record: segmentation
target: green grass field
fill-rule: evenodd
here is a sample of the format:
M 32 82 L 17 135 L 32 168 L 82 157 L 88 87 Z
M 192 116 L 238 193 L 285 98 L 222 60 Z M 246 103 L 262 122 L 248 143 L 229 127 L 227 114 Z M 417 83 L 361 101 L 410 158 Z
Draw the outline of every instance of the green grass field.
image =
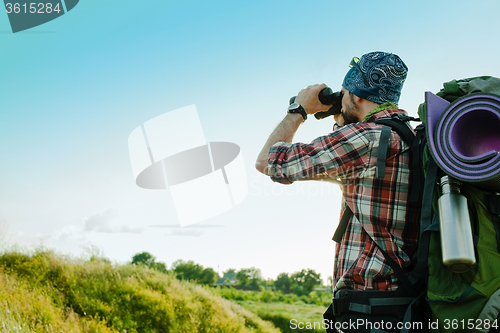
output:
M 104 332 L 132 333 L 175 332 L 189 333 L 212 332 L 228 333 L 235 332 L 276 333 L 280 332 L 271 323 L 263 320 L 250 311 L 233 302 L 223 299 L 204 287 L 177 280 L 173 275 L 162 273 L 143 266 L 125 265 L 112 265 L 108 262 L 99 260 L 87 261 L 68 258 L 56 255 L 50 251 L 38 251 L 34 253 L 6 252 L 0 256 L 0 324 L 3 332 Z
M 298 296 L 294 294 L 285 294 L 280 291 L 274 291 L 262 288 L 260 292 L 239 290 L 232 288 L 217 288 L 213 291 L 222 297 L 235 302 L 256 314 L 262 319 L 270 321 L 283 332 L 287 333 L 290 332 L 300 333 L 305 332 L 313 333 L 320 332 L 326 332 L 320 328 L 323 318 L 323 314 L 331 301 L 331 293 L 327 292 L 312 292 L 307 295 Z M 303 326 L 305 329 L 298 328 Z
M 328 293 L 313 292 L 307 295 L 299 296 L 266 289 L 259 291 L 243 291 L 232 288 L 213 288 L 177 280 L 171 272 L 163 273 L 145 266 L 128 264 L 114 265 L 106 259 L 93 257 L 89 260 L 66 257 L 47 250 L 40 250 L 30 253 L 23 251 L 10 251 L 0 253 L 0 332 L 40 332 L 143 333 L 169 332 L 190 333 L 234 333 L 324 332 L 324 330 L 298 329 L 299 323 L 304 326 L 308 323 L 319 323 L 331 297 Z M 297 329 L 291 329 L 295 324 Z
M 319 329 L 323 318 L 323 314 L 326 309 L 323 305 L 305 304 L 301 302 L 290 304 L 281 302 L 273 303 L 267 303 L 251 301 L 235 301 L 243 307 L 255 313 L 263 319 L 271 321 L 278 328 L 284 333 L 291 333 L 296 332 L 300 333 L 305 332 L 314 333 L 319 332 L 323 333 L 326 331 Z M 307 329 L 307 323 L 310 323 L 310 327 L 314 328 L 315 322 L 317 329 Z M 304 329 L 299 329 L 299 327 L 304 327 Z M 299 326 L 299 322 L 303 324 Z M 292 322 L 291 320 L 296 320 Z

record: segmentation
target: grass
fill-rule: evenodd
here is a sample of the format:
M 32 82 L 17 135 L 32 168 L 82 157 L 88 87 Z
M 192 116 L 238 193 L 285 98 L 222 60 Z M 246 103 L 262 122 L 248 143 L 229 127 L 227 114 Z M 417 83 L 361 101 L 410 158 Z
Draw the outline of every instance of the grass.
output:
M 5 252 L 0 257 L 0 318 L 2 332 L 104 332 L 132 333 L 175 332 L 189 333 L 218 332 L 228 333 L 237 332 L 271 333 L 280 332 L 272 324 L 261 319 L 257 315 L 237 304 L 215 295 L 206 288 L 178 280 L 170 274 L 165 274 L 142 266 L 126 265 L 113 265 L 104 260 L 85 261 L 59 256 L 50 251 L 38 251 L 31 254 L 18 252 Z
M 308 295 L 299 296 L 292 294 L 284 294 L 280 291 L 274 291 L 263 288 L 260 292 L 239 290 L 232 288 L 215 288 L 214 292 L 227 299 L 236 302 L 245 308 L 256 314 L 262 319 L 270 321 L 284 333 L 299 333 L 306 332 L 310 333 L 325 332 L 319 328 L 323 318 L 323 314 L 331 301 L 332 295 L 328 292 L 312 292 Z M 295 324 L 302 323 L 301 327 L 306 327 L 308 322 L 313 327 L 316 322 L 316 329 L 300 329 L 291 324 L 292 319 L 296 320 Z
M 307 323 L 311 323 L 311 327 L 314 327 L 314 323 L 318 323 L 316 327 L 319 327 L 319 323 L 322 323 L 324 311 L 327 309 L 323 306 L 312 304 L 305 304 L 301 302 L 290 304 L 280 302 L 276 303 L 266 303 L 251 301 L 237 301 L 238 304 L 251 311 L 259 315 L 262 319 L 270 321 L 284 333 L 303 333 L 320 333 L 318 332 L 324 333 L 324 330 L 316 329 L 301 329 L 297 328 L 291 329 L 296 326 L 291 324 L 291 320 L 294 319 L 296 324 L 300 322 L 303 323 L 303 327 L 306 327 Z
M 332 292 L 318 292 L 314 291 L 306 295 L 299 296 L 294 294 L 285 294 L 281 291 L 275 291 L 268 289 L 261 288 L 261 291 L 252 291 L 240 290 L 233 288 L 224 288 L 218 287 L 213 289 L 216 294 L 226 299 L 238 301 L 253 301 L 267 303 L 303 304 L 311 304 L 320 305 L 326 307 L 331 303 L 332 296 Z

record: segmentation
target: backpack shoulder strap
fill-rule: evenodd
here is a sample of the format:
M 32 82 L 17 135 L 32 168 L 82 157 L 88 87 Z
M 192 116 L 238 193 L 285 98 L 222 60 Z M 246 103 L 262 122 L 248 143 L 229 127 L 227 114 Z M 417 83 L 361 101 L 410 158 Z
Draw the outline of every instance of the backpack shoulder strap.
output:
M 414 132 L 407 126 L 405 122 L 398 117 L 388 117 L 386 118 L 380 118 L 374 121 L 375 123 L 389 126 L 390 127 L 399 134 L 400 137 L 411 147 L 413 143 L 415 136 Z
M 346 208 L 337 228 L 332 239 L 337 243 L 340 243 L 345 232 L 347 228 L 348 223 L 353 213 L 349 206 L 346 203 Z
M 398 115 L 397 113 L 392 116 L 375 120 L 375 123 L 389 126 L 392 130 L 396 131 L 405 142 L 411 147 L 412 155 L 412 163 L 411 167 L 412 171 L 412 183 L 413 185 L 410 193 L 410 202 L 417 202 L 420 196 L 420 188 L 421 180 L 423 177 L 420 165 L 421 156 L 420 151 L 420 143 L 425 137 L 424 125 L 422 124 L 416 127 L 417 135 L 406 125 L 405 121 L 420 121 L 416 118 Z M 347 228 L 348 223 L 353 213 L 351 209 L 347 206 L 332 239 L 339 244 Z M 381 136 L 381 144 L 378 149 L 384 150 L 384 153 L 379 154 L 377 159 L 377 177 L 379 177 L 382 172 L 385 172 L 386 156 L 386 151 L 388 147 L 387 140 L 383 140 Z M 383 135 L 388 132 L 383 130 Z
M 420 187 L 422 176 L 422 171 L 420 165 L 420 144 L 424 137 L 424 125 L 422 124 L 416 127 L 416 134 L 404 123 L 411 120 L 418 121 L 418 118 L 408 117 L 396 114 L 390 117 L 381 118 L 374 121 L 375 123 L 388 126 L 393 130 L 407 143 L 411 150 L 412 158 L 411 166 L 412 174 L 412 188 L 410 194 L 410 202 L 418 202 L 420 195 Z M 377 162 L 377 170 L 385 169 L 386 158 L 386 154 L 379 154 Z M 381 136 L 381 142 L 379 149 L 383 149 L 387 147 L 385 146 Z

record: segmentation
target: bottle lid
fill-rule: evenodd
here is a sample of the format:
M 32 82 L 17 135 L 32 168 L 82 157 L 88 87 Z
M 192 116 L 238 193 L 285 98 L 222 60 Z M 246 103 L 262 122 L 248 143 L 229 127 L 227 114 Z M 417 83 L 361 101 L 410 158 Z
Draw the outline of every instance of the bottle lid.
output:
M 440 180 L 440 184 L 442 192 L 442 194 L 453 193 L 461 193 L 460 190 L 462 183 L 458 180 L 454 178 L 447 175 L 443 176 Z

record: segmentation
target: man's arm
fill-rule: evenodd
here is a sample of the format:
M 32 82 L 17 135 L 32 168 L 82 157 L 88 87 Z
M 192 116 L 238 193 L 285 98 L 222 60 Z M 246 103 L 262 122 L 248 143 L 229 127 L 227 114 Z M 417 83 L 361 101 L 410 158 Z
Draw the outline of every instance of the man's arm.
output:
M 282 141 L 292 143 L 293 138 L 300 125 L 303 123 L 303 118 L 300 114 L 294 113 L 288 113 L 271 134 L 259 154 L 255 165 L 257 170 L 263 174 L 268 175 L 268 156 L 270 148 L 276 143 Z M 327 87 L 325 84 L 311 85 L 300 91 L 295 100 L 295 102 L 301 104 L 308 115 L 310 115 L 320 111 L 328 110 L 331 106 L 323 105 L 318 98 L 319 92 Z
M 262 149 L 258 156 L 256 163 L 256 169 L 263 174 L 268 175 L 268 156 L 270 148 L 276 143 L 282 141 L 286 142 L 291 143 L 295 134 L 299 127 L 304 121 L 302 115 L 295 113 L 288 113 L 284 118 L 278 125 L 271 134 Z

